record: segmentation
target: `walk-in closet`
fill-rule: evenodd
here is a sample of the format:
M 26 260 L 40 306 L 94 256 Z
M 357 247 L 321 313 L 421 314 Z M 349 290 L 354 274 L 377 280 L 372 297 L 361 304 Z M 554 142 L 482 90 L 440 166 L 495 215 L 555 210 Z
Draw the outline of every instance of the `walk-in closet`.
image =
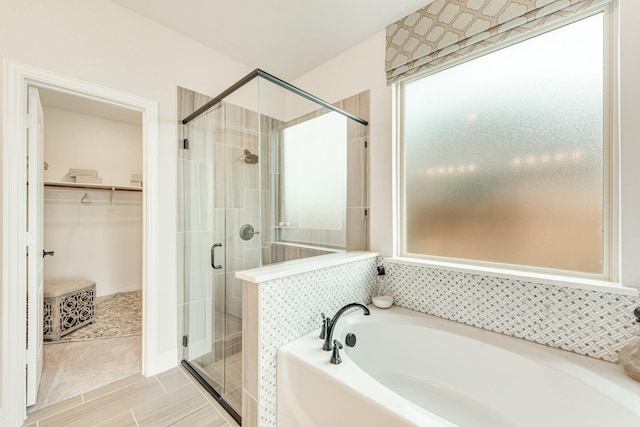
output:
M 37 212 L 33 213 L 32 228 L 43 246 L 43 253 L 29 252 L 30 280 L 36 280 L 37 263 L 41 263 L 42 301 L 32 297 L 29 310 L 42 310 L 42 316 L 28 316 L 28 333 L 42 338 L 41 363 L 38 359 L 28 365 L 34 380 L 29 382 L 28 402 L 30 412 L 81 394 L 86 401 L 91 390 L 141 372 L 143 237 L 143 208 L 142 113 L 96 100 L 74 96 L 51 90 L 30 88 L 30 120 L 38 121 L 29 130 L 30 141 L 39 135 L 40 143 L 29 143 L 30 159 L 39 159 L 29 178 L 30 201 L 41 205 L 41 227 L 36 226 Z M 41 202 L 35 197 L 38 191 L 42 193 Z

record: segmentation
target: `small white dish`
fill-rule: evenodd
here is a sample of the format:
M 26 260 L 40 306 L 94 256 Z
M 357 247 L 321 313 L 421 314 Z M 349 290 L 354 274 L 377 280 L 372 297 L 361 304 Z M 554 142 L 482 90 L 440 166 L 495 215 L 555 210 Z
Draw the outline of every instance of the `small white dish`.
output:
M 381 296 L 376 296 L 372 297 L 372 301 L 375 306 L 383 309 L 391 307 L 393 303 L 393 297 L 389 295 L 385 295 Z

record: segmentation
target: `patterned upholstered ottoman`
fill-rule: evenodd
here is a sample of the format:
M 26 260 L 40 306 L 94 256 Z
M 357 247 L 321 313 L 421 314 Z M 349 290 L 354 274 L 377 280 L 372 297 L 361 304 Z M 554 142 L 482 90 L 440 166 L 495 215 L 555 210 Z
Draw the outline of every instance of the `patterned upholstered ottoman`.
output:
M 95 289 L 97 284 L 93 281 L 80 279 L 46 283 L 44 287 L 44 307 L 43 326 L 44 340 L 58 340 L 63 336 L 81 327 L 94 322 L 95 314 Z

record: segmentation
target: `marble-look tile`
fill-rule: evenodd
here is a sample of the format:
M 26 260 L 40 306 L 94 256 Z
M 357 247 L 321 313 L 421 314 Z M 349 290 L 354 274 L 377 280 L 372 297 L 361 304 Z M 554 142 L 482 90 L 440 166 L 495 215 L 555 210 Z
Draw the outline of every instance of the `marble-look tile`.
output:
M 269 172 L 277 174 L 282 172 L 282 151 L 284 123 L 280 122 L 276 126 L 272 127 L 271 132 L 269 136 L 270 146 L 270 167 Z
M 367 198 L 368 160 L 368 150 L 365 146 L 366 137 L 361 139 L 351 140 L 347 142 L 347 208 L 360 207 L 365 207 L 368 205 Z
M 226 280 L 226 313 L 234 316 L 240 318 L 242 317 L 242 281 L 236 278 L 235 277 L 235 273 L 228 273 Z
M 213 165 L 194 161 L 183 161 L 183 173 L 184 182 L 183 186 L 184 196 L 183 210 L 185 211 L 184 218 L 184 231 L 212 230 L 213 188 L 214 176 Z
M 259 418 L 258 413 L 258 405 L 257 401 L 243 390 L 242 401 L 242 422 L 243 427 L 257 427 Z
M 226 227 L 225 223 L 226 219 L 225 217 L 226 213 L 224 208 L 215 208 L 213 211 L 213 224 L 212 243 L 223 243 L 225 239 L 226 234 Z
M 226 149 L 226 175 L 225 180 L 226 206 L 228 208 L 243 208 L 244 200 L 243 194 L 245 186 L 244 175 L 244 170 L 245 166 L 256 166 L 254 165 L 250 165 L 244 162 L 244 155 L 243 148 L 227 146 Z
M 225 294 L 226 290 L 225 286 L 226 278 L 226 273 L 220 273 L 214 275 L 214 286 L 213 284 L 214 292 L 214 304 L 216 312 L 224 313 L 225 303 Z M 216 336 L 220 336 L 217 333 Z
M 159 380 L 164 390 L 168 393 L 170 393 L 183 386 L 190 383 L 184 372 L 177 367 L 175 367 L 156 375 L 157 379 Z
M 226 209 L 226 247 L 225 251 L 226 255 L 226 272 L 233 272 L 245 270 L 245 256 L 244 252 L 245 246 L 245 241 L 241 239 L 239 233 L 241 226 L 245 224 L 244 209 Z
M 263 246 L 262 249 L 261 253 L 262 259 L 262 266 L 270 265 L 274 262 L 272 259 L 272 254 L 271 245 L 267 246 Z
M 145 380 L 145 377 L 141 375 L 132 375 L 104 386 L 88 392 L 82 395 L 84 402 L 88 402 L 89 401 L 105 395 L 109 393 L 116 392 L 138 382 Z
M 195 99 L 195 92 L 182 87 L 178 86 L 177 91 L 177 116 L 179 124 L 180 122 L 195 110 L 194 97 Z
M 263 234 L 260 209 L 262 205 L 261 200 L 263 193 L 261 190 L 253 189 L 246 189 L 244 192 L 244 207 L 245 205 L 244 214 L 244 222 L 254 227 L 255 231 L 259 233 L 254 235 L 251 239 L 245 241 L 245 248 L 256 248 L 260 246 Z M 245 268 L 252 268 L 247 265 Z
M 191 413 L 185 417 L 171 424 L 172 427 L 217 427 L 230 426 L 221 414 L 220 412 L 210 405 L 206 405 Z
M 208 402 L 202 395 L 193 385 L 189 383 L 153 401 L 143 403 L 133 408 L 133 414 L 139 427 L 150 426 L 167 426 L 179 421 L 202 407 L 208 406 Z
M 346 245 L 348 251 L 365 250 L 367 249 L 368 221 L 368 216 L 365 216 L 365 208 L 347 208 L 347 222 Z
M 195 92 L 194 93 L 194 111 L 195 111 L 203 106 L 211 100 L 212 98 L 206 95 Z
M 247 269 L 256 268 L 260 266 L 261 256 L 260 251 L 261 253 L 261 248 L 259 245 L 258 247 L 248 248 L 245 249 L 246 259 L 246 263 L 245 268 Z
M 244 114 L 244 109 L 236 104 L 225 101 L 226 112 L 225 117 L 225 121 L 228 125 L 230 123 L 239 126 L 243 126 L 244 117 L 243 112 Z
M 214 131 L 224 133 L 225 128 L 226 103 L 222 102 L 218 104 L 213 108 L 214 126 Z M 217 142 L 225 142 L 223 141 L 214 141 Z
M 184 281 L 184 299 L 186 303 L 192 302 L 212 297 L 213 279 L 213 272 L 215 271 L 211 266 L 211 251 L 213 243 L 213 239 L 212 232 L 188 232 L 184 234 L 184 258 L 185 262 Z M 223 259 L 224 257 L 224 248 L 216 248 L 216 255 Z
M 226 207 L 226 189 L 228 160 L 227 153 L 227 149 L 225 144 L 215 143 L 213 152 L 214 164 L 213 191 L 214 207 L 222 209 Z
M 79 395 L 54 404 L 29 414 L 24 424 L 30 424 L 35 423 L 41 420 L 79 405 L 83 403 L 83 399 L 81 395 Z
M 212 351 L 213 337 L 213 320 L 212 320 L 214 304 L 212 298 L 209 298 L 189 303 L 184 305 L 185 309 L 185 322 L 189 322 L 186 326 L 189 337 L 189 345 L 187 349 L 188 356 L 188 360 L 194 359 L 202 356 Z
M 215 407 L 225 420 L 231 427 L 240 427 L 230 415 L 224 410 L 220 406 L 213 396 L 210 395 L 192 376 L 188 374 L 183 367 L 180 367 L 188 376 L 189 379 L 192 383 L 209 402 L 213 406 Z
M 183 150 L 183 158 L 196 161 L 209 163 L 212 162 L 212 146 L 214 138 L 214 112 L 210 110 L 187 124 L 183 129 L 183 135 L 189 139 L 188 148 Z
M 177 236 L 177 249 L 178 253 L 177 258 L 177 285 L 178 289 L 177 300 L 178 305 L 184 304 L 184 300 L 185 282 L 184 276 L 185 270 L 184 271 L 185 255 L 185 242 L 184 244 L 185 232 L 179 232 Z
M 260 171 L 260 188 L 263 190 L 269 190 L 271 187 L 270 179 L 271 163 L 271 143 L 269 135 L 261 132 L 259 143 L 259 153 L 260 155 L 259 159 Z
M 231 103 L 225 102 L 225 129 L 227 136 L 232 135 L 242 135 L 242 132 L 244 124 L 244 110 L 240 107 Z M 241 139 L 239 140 L 234 140 L 230 141 L 231 144 L 236 146 L 241 147 Z
M 261 156 L 261 152 L 259 144 L 259 140 L 255 137 L 245 137 L 244 142 L 244 149 L 248 149 L 250 153 L 258 155 L 258 163 L 252 164 L 242 160 L 244 177 L 244 185 L 246 189 L 256 189 L 260 188 L 261 169 L 264 165 L 265 158 Z
M 83 427 L 89 425 L 94 425 L 109 419 L 115 414 L 124 412 L 137 405 L 165 396 L 166 394 L 154 376 L 130 385 L 122 389 L 116 393 L 109 393 L 78 406 L 40 421 L 38 422 L 39 427 L 55 426 L 76 427 Z
M 243 386 L 252 396 L 257 396 L 258 392 L 258 327 L 258 285 L 243 281 L 242 286 L 243 312 L 242 325 L 243 368 Z
M 245 137 L 241 130 L 232 130 L 228 128 L 225 131 L 225 138 L 224 136 L 225 145 L 229 146 L 233 146 L 237 148 L 244 148 L 244 143 Z
M 257 135 L 259 123 L 258 122 L 258 116 L 257 112 L 245 108 L 243 111 L 244 117 L 243 126 L 246 133 L 253 136 Z
M 272 226 L 275 225 L 275 216 L 273 211 L 272 213 L 272 198 L 271 191 L 263 191 L 261 197 L 261 223 L 260 230 L 261 232 L 260 237 L 262 247 L 269 245 L 268 244 L 273 241 L 273 231 Z
M 138 426 L 131 410 L 127 410 L 107 420 L 96 425 L 96 427 L 138 427 Z

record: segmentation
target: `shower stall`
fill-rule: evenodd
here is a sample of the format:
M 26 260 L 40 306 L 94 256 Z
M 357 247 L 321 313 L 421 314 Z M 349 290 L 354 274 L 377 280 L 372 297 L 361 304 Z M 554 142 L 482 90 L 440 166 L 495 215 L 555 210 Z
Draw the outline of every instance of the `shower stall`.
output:
M 368 91 L 332 105 L 261 70 L 255 70 L 215 98 L 211 99 L 179 87 L 179 115 L 181 122 L 179 236 L 183 324 L 181 336 L 183 366 L 240 422 L 242 407 L 242 285 L 235 272 L 300 258 L 367 249 L 368 221 L 367 154 L 368 134 L 367 121 L 369 105 Z

